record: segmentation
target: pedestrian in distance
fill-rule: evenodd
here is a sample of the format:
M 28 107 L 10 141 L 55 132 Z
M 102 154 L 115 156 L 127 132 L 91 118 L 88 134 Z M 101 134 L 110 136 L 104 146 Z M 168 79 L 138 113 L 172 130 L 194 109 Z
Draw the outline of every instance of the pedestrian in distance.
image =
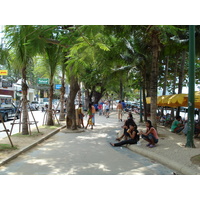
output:
M 138 133 L 137 126 L 131 125 L 130 124 L 128 131 L 127 129 L 127 133 L 129 134 L 130 139 L 124 140 L 120 142 L 116 143 L 110 143 L 110 145 L 112 145 L 114 147 L 121 146 L 127 144 L 137 144 L 138 140 L 139 142 L 140 137 Z
M 92 105 L 93 104 L 89 103 L 88 114 L 89 118 L 88 119 L 87 124 L 85 128 L 86 130 L 89 124 L 90 125 L 92 130 L 93 128 L 93 124 L 92 120 L 93 116 L 92 111 Z
M 94 103 L 92 103 L 92 116 L 93 114 L 92 121 L 93 125 L 95 125 L 95 117 L 96 109 L 94 105 Z
M 102 115 L 103 107 L 101 103 L 98 105 L 99 115 L 100 117 Z
M 124 112 L 126 108 L 126 104 L 123 99 L 121 103 L 122 105 L 123 110 Z
M 121 102 L 120 100 L 117 106 L 118 116 L 118 120 L 121 121 L 122 121 L 122 113 L 123 107 L 121 103 Z
M 148 142 L 150 142 L 145 146 L 149 146 L 147 147 L 152 148 L 156 146 L 154 145 L 158 143 L 158 138 L 159 140 L 157 130 L 153 127 L 151 122 L 152 121 L 148 120 L 146 122 L 146 132 L 140 131 L 139 133 L 142 137 L 142 138 Z
M 79 124 L 83 126 L 81 127 L 84 128 L 84 122 L 83 121 L 84 115 L 82 107 L 82 104 L 79 104 L 79 107 L 77 111 L 78 112 Z
M 102 105 L 103 109 L 103 115 L 106 115 L 106 105 L 105 100 Z
M 106 113 L 106 118 L 109 118 L 110 109 L 110 105 L 109 102 L 106 102 L 106 107 L 105 105 Z

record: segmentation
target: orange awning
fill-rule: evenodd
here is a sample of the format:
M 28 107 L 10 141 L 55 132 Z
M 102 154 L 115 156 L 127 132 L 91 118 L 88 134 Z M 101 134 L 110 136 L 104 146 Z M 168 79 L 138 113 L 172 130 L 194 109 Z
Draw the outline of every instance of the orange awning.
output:
M 186 107 L 188 106 L 188 94 L 174 94 L 172 95 L 166 95 L 158 96 L 157 99 L 157 105 L 160 106 L 177 107 L 181 106 Z M 195 108 L 200 108 L 200 91 L 196 92 L 195 93 Z M 151 102 L 151 97 L 147 97 L 146 100 L 147 100 L 147 104 L 150 104 Z

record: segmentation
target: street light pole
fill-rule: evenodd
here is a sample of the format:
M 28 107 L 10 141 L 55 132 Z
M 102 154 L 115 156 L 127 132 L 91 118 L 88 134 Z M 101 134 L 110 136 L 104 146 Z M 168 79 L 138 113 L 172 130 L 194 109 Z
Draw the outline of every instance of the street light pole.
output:
M 189 84 L 188 103 L 188 124 L 187 141 L 185 147 L 188 147 L 195 148 L 194 141 L 193 142 L 194 126 L 194 99 L 195 73 L 195 27 L 194 25 L 190 25 L 189 28 Z

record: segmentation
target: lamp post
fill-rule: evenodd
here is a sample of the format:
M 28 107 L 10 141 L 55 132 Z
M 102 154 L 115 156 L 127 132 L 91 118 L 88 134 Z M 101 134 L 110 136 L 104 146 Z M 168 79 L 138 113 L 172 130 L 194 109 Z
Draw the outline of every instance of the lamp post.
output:
M 195 27 L 194 25 L 190 25 L 189 28 L 189 85 L 188 104 L 188 124 L 187 141 L 185 147 L 188 147 L 195 148 L 195 147 L 193 139 L 194 129 L 194 99 L 195 73 L 195 64 L 194 66 L 195 60 Z

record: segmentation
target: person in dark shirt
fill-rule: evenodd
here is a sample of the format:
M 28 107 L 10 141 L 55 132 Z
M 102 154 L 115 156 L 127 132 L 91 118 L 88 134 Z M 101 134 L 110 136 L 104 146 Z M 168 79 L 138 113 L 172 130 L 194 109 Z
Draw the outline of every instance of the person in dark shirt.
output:
M 130 126 L 129 124 L 129 129 L 127 130 L 127 134 L 129 134 L 130 139 L 124 140 L 120 142 L 116 143 L 110 143 L 110 145 L 114 146 L 112 147 L 121 146 L 127 144 L 137 144 L 137 143 L 139 140 L 139 136 L 137 128 L 137 126 L 133 126 L 132 123 Z
M 128 135 L 127 131 L 130 127 L 130 125 L 136 126 L 137 129 L 137 126 L 134 120 L 133 119 L 132 113 L 130 112 L 129 111 L 128 117 L 123 126 L 122 127 L 124 130 L 124 132 L 122 136 L 118 138 L 115 139 L 119 141 L 123 138 L 124 136 L 126 141 L 127 140 L 129 136 L 129 133 Z

